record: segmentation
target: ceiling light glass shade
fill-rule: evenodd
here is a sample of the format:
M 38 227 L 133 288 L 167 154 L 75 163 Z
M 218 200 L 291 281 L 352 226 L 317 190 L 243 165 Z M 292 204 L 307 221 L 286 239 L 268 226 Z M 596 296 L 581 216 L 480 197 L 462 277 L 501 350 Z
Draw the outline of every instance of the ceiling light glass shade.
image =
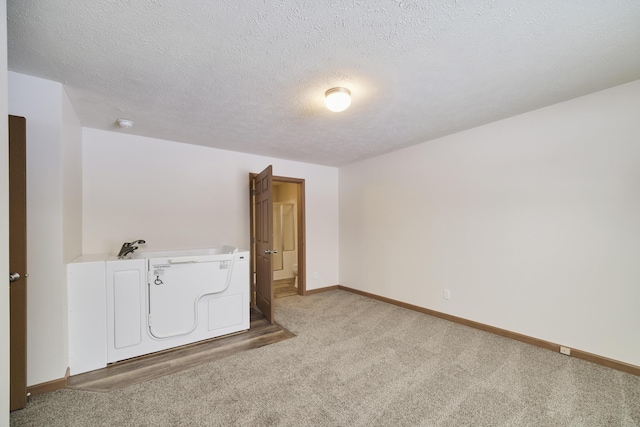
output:
M 327 90 L 325 93 L 325 103 L 327 107 L 330 111 L 336 112 L 340 112 L 346 110 L 350 106 L 351 102 L 351 93 L 348 89 L 341 87 L 337 87 Z

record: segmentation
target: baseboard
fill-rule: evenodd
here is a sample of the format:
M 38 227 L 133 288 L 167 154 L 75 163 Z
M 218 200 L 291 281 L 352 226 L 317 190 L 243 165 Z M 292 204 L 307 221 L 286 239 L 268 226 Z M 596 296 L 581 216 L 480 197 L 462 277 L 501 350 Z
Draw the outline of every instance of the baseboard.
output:
M 423 313 L 477 329 L 546 349 L 556 352 L 560 351 L 560 344 L 554 343 L 470 320 L 444 313 L 359 290 L 340 285 L 336 285 L 315 289 L 307 290 L 304 295 L 310 295 L 339 289 L 364 296 L 414 311 Z M 640 376 L 640 367 L 573 348 L 571 348 L 571 356 L 617 370 Z M 70 374 L 68 367 L 64 376 L 66 377 L 26 387 L 27 393 L 33 396 L 47 393 L 66 388 L 68 378 Z
M 303 295 L 305 296 L 324 292 L 340 289 L 340 285 L 333 285 L 335 286 L 331 286 L 320 288 L 318 288 L 310 290 L 306 290 Z
M 326 290 L 339 289 L 364 296 L 411 310 L 423 313 L 491 333 L 546 349 L 556 352 L 560 352 L 560 344 L 547 341 L 499 328 L 466 319 L 418 306 L 410 304 L 340 285 L 327 288 L 322 288 L 318 290 L 313 290 L 321 292 Z M 633 365 L 576 349 L 571 347 L 571 356 L 607 367 L 635 375 L 640 377 L 640 366 Z
M 34 396 L 43 394 L 66 388 L 67 386 L 67 380 L 71 371 L 67 368 L 64 379 L 62 378 L 26 387 L 28 395 Z

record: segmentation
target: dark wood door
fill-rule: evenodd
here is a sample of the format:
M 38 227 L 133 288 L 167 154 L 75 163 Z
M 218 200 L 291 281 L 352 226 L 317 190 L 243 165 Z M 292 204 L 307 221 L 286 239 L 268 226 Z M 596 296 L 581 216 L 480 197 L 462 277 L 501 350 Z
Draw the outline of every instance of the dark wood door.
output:
M 10 411 L 26 407 L 27 396 L 26 387 L 26 324 L 27 320 L 26 311 L 26 289 L 27 283 L 26 274 L 27 270 L 26 259 L 26 121 L 24 117 L 9 116 L 9 253 L 10 279 Z
M 256 306 L 264 315 L 267 320 L 273 323 L 274 319 L 272 265 L 272 261 L 271 256 L 273 252 L 272 240 L 273 238 L 273 220 L 272 181 L 273 183 L 272 170 L 272 166 L 269 166 L 258 175 L 254 177 L 255 206 L 254 211 L 255 218 L 256 258 Z

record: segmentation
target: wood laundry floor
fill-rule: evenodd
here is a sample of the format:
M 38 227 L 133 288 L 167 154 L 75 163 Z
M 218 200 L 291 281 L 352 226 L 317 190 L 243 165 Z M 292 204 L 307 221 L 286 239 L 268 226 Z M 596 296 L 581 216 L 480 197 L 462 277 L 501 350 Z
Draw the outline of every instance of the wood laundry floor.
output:
M 113 364 L 101 369 L 69 377 L 67 387 L 73 389 L 100 392 L 107 392 L 122 389 L 128 386 L 191 368 L 198 365 L 220 359 L 237 353 L 275 343 L 296 336 L 277 324 L 271 324 L 256 310 L 251 308 L 250 329 L 245 332 L 201 342 Z

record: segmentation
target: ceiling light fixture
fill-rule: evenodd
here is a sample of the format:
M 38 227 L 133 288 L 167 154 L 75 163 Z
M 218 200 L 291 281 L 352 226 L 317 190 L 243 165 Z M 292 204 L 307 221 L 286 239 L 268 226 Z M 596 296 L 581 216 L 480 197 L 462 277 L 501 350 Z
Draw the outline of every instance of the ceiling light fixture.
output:
M 341 112 L 345 110 L 350 106 L 351 102 L 351 92 L 347 88 L 341 87 L 335 87 L 330 89 L 325 92 L 325 103 L 328 109 L 333 112 Z
M 120 118 L 116 120 L 116 121 L 120 127 L 127 129 L 131 128 L 133 126 L 134 122 L 128 119 Z

